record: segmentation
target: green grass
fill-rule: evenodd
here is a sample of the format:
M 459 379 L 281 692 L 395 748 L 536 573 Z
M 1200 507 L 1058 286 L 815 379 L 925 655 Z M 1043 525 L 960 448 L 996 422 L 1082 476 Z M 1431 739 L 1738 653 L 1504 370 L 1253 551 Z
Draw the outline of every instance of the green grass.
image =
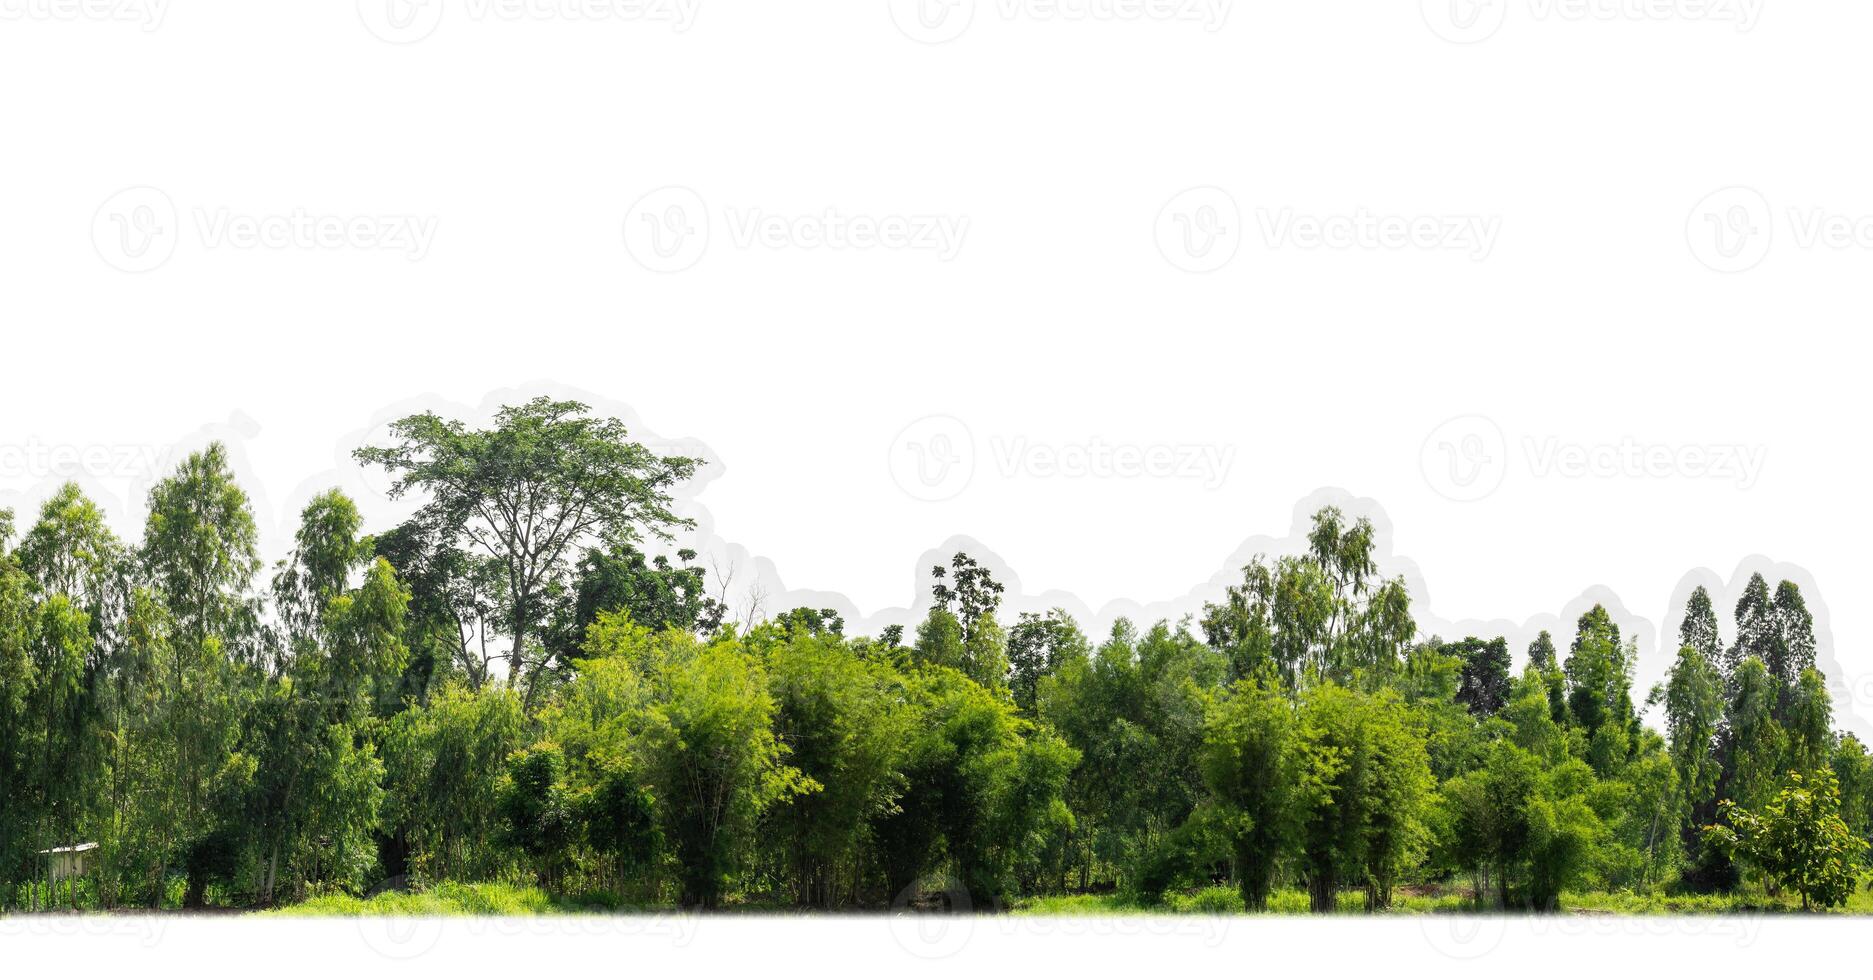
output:
M 259 913 L 271 916 L 310 917 L 383 916 L 393 917 L 570 915 L 666 912 L 670 909 L 630 906 L 609 895 L 555 896 L 534 887 L 500 883 L 444 883 L 418 893 L 389 892 L 367 899 L 341 895 L 320 896 L 299 904 Z M 1560 904 L 1562 914 L 1669 915 L 1757 914 L 1799 912 L 1799 902 L 1787 895 L 1774 899 L 1759 892 L 1728 895 L 1677 895 L 1595 891 L 1563 893 Z M 1043 896 L 1017 900 L 1008 911 L 1021 916 L 1078 917 L 1157 915 L 1242 915 L 1241 899 L 1233 887 L 1217 886 L 1168 894 L 1161 903 L 1149 904 L 1118 894 Z M 1391 908 L 1382 915 L 1475 914 L 1477 910 L 1466 893 L 1447 887 L 1400 889 Z M 1270 895 L 1269 914 L 1292 916 L 1310 915 L 1307 893 L 1288 887 Z M 1873 915 L 1873 892 L 1863 887 L 1836 914 Z M 1353 915 L 1364 914 L 1364 892 L 1351 888 L 1338 894 L 1338 912 Z M 801 910 L 750 903 L 731 903 L 724 912 L 804 914 Z
M 1759 892 L 1724 895 L 1684 895 L 1598 891 L 1562 893 L 1559 910 L 1564 914 L 1685 915 L 1800 913 L 1799 900 L 1786 894 L 1775 899 Z M 1128 915 L 1243 914 L 1240 895 L 1232 887 L 1211 887 L 1191 892 L 1168 894 L 1161 904 L 1148 904 L 1116 894 L 1051 896 L 1020 900 L 1011 907 L 1011 914 L 1038 916 L 1115 916 Z M 1464 914 L 1489 914 L 1493 910 L 1476 908 L 1468 894 L 1452 888 L 1431 887 L 1398 891 L 1393 906 L 1381 915 Z M 1310 915 L 1308 894 L 1298 889 L 1279 889 L 1270 896 L 1268 915 Z M 1873 890 L 1863 887 L 1841 908 L 1830 910 L 1830 914 L 1873 915 Z M 1346 889 L 1337 895 L 1337 910 L 1344 914 L 1364 914 L 1364 892 Z
M 538 888 L 496 883 L 443 883 L 422 892 L 386 892 L 368 899 L 333 894 L 261 913 L 269 916 L 311 917 L 386 916 L 397 917 L 466 916 L 524 916 L 586 914 L 636 911 L 607 896 L 554 897 Z

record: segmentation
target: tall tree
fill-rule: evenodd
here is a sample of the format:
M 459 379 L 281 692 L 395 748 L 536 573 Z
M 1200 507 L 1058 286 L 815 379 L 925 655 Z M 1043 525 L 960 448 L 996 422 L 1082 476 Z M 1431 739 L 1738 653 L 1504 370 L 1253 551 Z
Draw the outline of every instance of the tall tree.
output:
M 1472 636 L 1459 643 L 1445 645 L 1445 654 L 1459 657 L 1463 664 L 1456 699 L 1476 715 L 1489 716 L 1498 713 L 1507 702 L 1511 686 L 1509 649 L 1505 638 L 1498 637 L 1486 642 Z
M 1302 810 L 1304 760 L 1300 750 L 1294 705 L 1278 689 L 1265 681 L 1239 680 L 1227 696 L 1217 700 L 1208 715 L 1203 751 L 1203 772 L 1209 788 L 1224 809 L 1226 832 L 1232 846 L 1236 878 L 1246 910 L 1265 911 L 1276 871 L 1297 840 Z
M 1679 628 L 1679 648 L 1689 647 L 1695 650 L 1706 665 L 1721 672 L 1724 666 L 1724 648 L 1718 618 L 1707 590 L 1701 585 L 1694 590 L 1687 603 L 1686 611 Z
M 225 448 L 218 442 L 184 460 L 175 474 L 152 488 L 142 558 L 155 590 L 153 603 L 139 613 L 146 651 L 164 661 L 150 700 L 154 739 L 144 743 L 162 754 L 139 763 L 162 770 L 175 792 L 153 791 L 157 815 L 169 835 L 170 861 L 179 857 L 187 872 L 185 905 L 202 906 L 210 877 L 226 869 L 227 796 L 215 786 L 236 747 L 243 699 L 249 688 L 244 668 L 258 660 L 258 604 L 250 589 L 259 566 L 256 526 L 247 497 L 230 472 Z M 161 868 L 152 889 L 159 901 Z
M 465 540 L 501 564 L 506 580 L 509 683 L 518 685 L 528 670 L 540 666 L 538 654 L 529 665 L 529 642 L 538 640 L 550 613 L 549 594 L 562 583 L 576 554 L 586 546 L 612 547 L 634 542 L 649 534 L 668 541 L 674 529 L 694 526 L 673 512 L 670 490 L 693 475 L 700 461 L 680 456 L 661 456 L 632 440 L 620 420 L 593 418 L 586 404 L 542 398 L 498 411 L 491 429 L 477 430 L 428 412 L 403 418 L 390 426 L 395 445 L 358 449 L 358 461 L 382 467 L 393 475 L 392 498 L 417 490 L 428 497 L 418 516 L 443 532 L 445 541 Z
M 1766 581 L 1759 572 L 1751 576 L 1735 607 L 1736 639 L 1728 653 L 1724 673 L 1733 683 L 1738 668 L 1744 660 L 1753 657 L 1768 665 L 1774 657 L 1772 651 L 1775 629 L 1771 595 Z
M 1696 846 L 1698 830 L 1714 820 L 1717 789 L 1722 770 L 1719 740 L 1724 708 L 1724 678 L 1705 650 L 1721 653 L 1721 648 L 1684 643 L 1668 677 L 1665 699 L 1665 711 L 1670 752 L 1684 800 L 1680 829 L 1687 845 Z

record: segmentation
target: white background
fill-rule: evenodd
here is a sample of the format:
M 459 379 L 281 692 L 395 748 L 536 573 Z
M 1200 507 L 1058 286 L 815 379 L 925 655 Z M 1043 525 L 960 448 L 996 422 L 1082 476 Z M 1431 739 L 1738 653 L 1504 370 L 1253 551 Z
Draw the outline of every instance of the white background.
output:
M 1387 569 L 1410 576 L 1426 632 L 1489 628 L 1517 640 L 1608 600 L 1643 645 L 1642 682 L 1663 671 L 1681 597 L 1695 580 L 1733 594 L 1740 569 L 1793 575 L 1811 591 L 1844 724 L 1873 713 L 1864 523 L 1863 285 L 1873 246 L 1863 52 L 1873 14 L 1864 3 L 1666 0 L 1178 3 L 975 0 L 810 5 L 702 0 L 698 3 L 156 3 L 0 0 L 0 285 L 0 504 L 28 512 L 65 476 L 78 476 L 133 534 L 149 479 L 210 437 L 233 444 L 276 557 L 307 495 L 343 484 L 383 522 L 400 512 L 347 457 L 389 417 L 431 407 L 471 417 L 532 392 L 573 393 L 713 460 L 686 506 L 705 523 L 697 542 L 782 599 L 837 603 L 867 628 L 909 618 L 929 563 L 960 536 L 1020 581 L 1013 609 L 1065 603 L 1095 621 L 1193 610 L 1257 547 L 1281 547 L 1301 505 L 1338 500 L 1387 527 Z M 830 223 L 951 231 L 863 249 L 826 245 Z M 1122 448 L 1168 465 L 1091 473 L 1073 462 L 1086 447 Z M 1426 247 L 1379 234 L 1404 225 L 1438 232 Z M 751 215 L 780 217 L 779 231 L 744 233 Z M 1608 456 L 1627 446 L 1656 456 L 1634 467 Z M 326 231 L 293 232 L 298 217 L 333 219 Z M 1369 218 L 1373 236 L 1333 237 Z M 254 244 L 239 228 L 286 234 Z

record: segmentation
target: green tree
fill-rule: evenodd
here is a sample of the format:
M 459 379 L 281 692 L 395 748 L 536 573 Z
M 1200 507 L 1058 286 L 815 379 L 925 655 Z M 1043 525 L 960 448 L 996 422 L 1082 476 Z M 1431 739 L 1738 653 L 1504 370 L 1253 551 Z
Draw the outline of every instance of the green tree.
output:
M 903 682 L 887 664 L 862 659 L 836 638 L 805 634 L 775 643 L 767 654 L 767 676 L 776 708 L 773 725 L 788 749 L 787 761 L 821 789 L 779 802 L 766 814 L 776 854 L 794 883 L 799 904 L 827 908 L 855 899 L 872 821 L 894 809 L 905 786 L 901 768 L 914 714 L 904 698 Z
M 1489 641 L 1468 636 L 1463 642 L 1445 645 L 1444 653 L 1461 658 L 1463 664 L 1456 699 L 1474 714 L 1488 716 L 1499 712 L 1507 702 L 1511 686 L 1510 657 L 1506 639 L 1499 637 Z
M 548 644 L 563 666 L 581 655 L 586 634 L 602 612 L 621 612 L 654 631 L 672 628 L 710 633 L 719 628 L 725 609 L 708 594 L 703 568 L 693 565 L 697 553 L 688 549 L 678 550 L 675 564 L 665 555 L 649 557 L 630 543 L 587 551 L 573 574 L 572 600 L 557 612 Z
M 141 722 L 155 732 L 141 743 L 157 755 L 129 763 L 156 771 L 175 791 L 146 785 L 159 809 L 145 818 L 159 820 L 169 835 L 168 860 L 180 860 L 186 871 L 185 905 L 202 906 L 210 879 L 229 868 L 227 843 L 231 829 L 221 821 L 238 813 L 231 781 L 238 781 L 240 760 L 234 758 L 244 703 L 253 689 L 252 671 L 260 658 L 259 604 L 250 587 L 258 569 L 257 530 L 247 496 L 233 479 L 225 447 L 217 443 L 185 459 L 174 475 L 158 483 L 151 491 L 141 559 L 156 593 L 143 611 L 146 650 L 164 657 L 145 703 L 152 716 Z M 153 900 L 161 898 L 161 865 L 151 884 Z
M 639 737 L 643 773 L 657 800 L 664 836 L 672 842 L 681 871 L 683 905 L 717 908 L 732 876 L 749 854 L 761 816 L 772 806 L 821 787 L 784 761 L 787 748 L 772 729 L 776 707 L 762 666 L 731 637 L 701 647 L 692 639 L 668 631 L 659 637 L 650 681 L 657 694 L 643 712 Z
M 1033 716 L 1036 712 L 1039 688 L 1042 679 L 1053 676 L 1067 663 L 1086 660 L 1091 650 L 1089 642 L 1074 620 L 1065 610 L 1056 608 L 1043 615 L 1032 613 L 1022 613 L 1015 626 L 1009 630 L 1006 647 L 1010 668 L 1010 688 L 1015 703 L 1026 714 Z
M 1722 770 L 1719 737 L 1724 714 L 1723 676 L 1705 651 L 1721 647 L 1684 643 L 1669 675 L 1666 691 L 1665 712 L 1671 757 L 1683 793 L 1684 807 L 1679 824 L 1687 844 L 1696 844 L 1695 831 L 1715 819 L 1716 794 Z
M 500 815 L 502 841 L 524 854 L 532 862 L 541 888 L 553 887 L 562 874 L 577 827 L 571 796 L 565 783 L 565 758 L 556 744 L 541 743 L 513 754 L 507 762 L 506 772 L 499 785 L 496 805 Z
M 509 756 L 520 747 L 526 720 L 515 692 L 491 687 L 478 692 L 453 684 L 436 692 L 426 704 L 412 706 L 385 722 L 381 749 L 386 795 L 380 821 L 391 838 L 391 857 L 385 870 L 394 875 L 407 874 L 419 881 L 469 880 L 493 874 L 503 863 L 494 848 L 499 820 L 494 804 Z
M 499 563 L 503 572 L 510 683 L 518 685 L 525 674 L 542 666 L 537 655 L 529 662 L 529 643 L 538 640 L 551 612 L 550 596 L 563 584 L 573 558 L 583 546 L 614 547 L 635 542 L 647 533 L 668 540 L 673 530 L 694 525 L 672 512 L 670 490 L 693 475 L 700 461 L 680 456 L 662 456 L 631 440 L 620 420 L 593 418 L 585 404 L 541 398 L 497 412 L 492 428 L 478 431 L 431 413 L 409 416 L 390 425 L 394 446 L 360 448 L 355 455 L 361 463 L 380 466 L 393 475 L 392 498 L 417 490 L 427 497 L 418 518 L 441 532 L 445 544 L 465 541 Z M 529 678 L 528 703 L 537 691 L 537 678 Z
M 1764 875 L 1773 884 L 1797 892 L 1804 910 L 1819 906 L 1825 908 L 1844 904 L 1857 886 L 1867 849 L 1866 841 L 1855 836 L 1841 817 L 1839 787 L 1832 771 L 1822 770 L 1810 775 L 1792 771 L 1774 798 L 1758 810 L 1746 810 L 1726 801 L 1724 816 L 1729 825 L 1710 827 L 1712 841 Z
M 1227 696 L 1215 700 L 1206 719 L 1202 766 L 1206 782 L 1222 810 L 1222 822 L 1232 846 L 1235 872 L 1246 910 L 1264 912 L 1278 866 L 1297 841 L 1305 804 L 1310 800 L 1311 789 L 1302 785 L 1307 762 L 1300 749 L 1299 726 L 1292 702 L 1268 680 L 1238 680 Z

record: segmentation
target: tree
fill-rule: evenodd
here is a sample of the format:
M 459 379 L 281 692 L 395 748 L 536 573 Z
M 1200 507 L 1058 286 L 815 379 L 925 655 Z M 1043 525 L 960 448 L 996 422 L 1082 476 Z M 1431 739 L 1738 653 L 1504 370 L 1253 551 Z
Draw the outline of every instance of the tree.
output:
M 1389 906 L 1393 881 L 1425 835 L 1421 810 L 1432 781 L 1423 738 L 1408 727 L 1395 695 L 1368 696 L 1330 683 L 1309 689 L 1302 703 L 1298 731 L 1302 770 L 1296 799 L 1300 807 L 1301 855 L 1313 912 L 1335 912 L 1340 882 L 1354 879 L 1366 885 L 1369 910 Z
M 1773 650 L 1775 628 L 1771 597 L 1766 581 L 1760 573 L 1752 575 L 1739 599 L 1734 612 L 1737 631 L 1736 642 L 1728 651 L 1724 675 L 1734 681 L 1737 670 L 1744 660 L 1753 657 L 1767 665 L 1774 657 Z
M 776 708 L 762 666 L 730 637 L 698 649 L 695 640 L 667 631 L 657 638 L 649 681 L 658 695 L 642 713 L 639 737 L 643 773 L 657 799 L 664 836 L 672 842 L 682 873 L 682 905 L 710 909 L 718 907 L 730 877 L 751 849 L 760 817 L 773 805 L 822 788 L 784 760 L 787 750 L 772 728 Z
M 1550 631 L 1542 630 L 1528 648 L 1529 661 L 1536 669 L 1545 673 L 1556 668 L 1556 650 Z
M 1770 609 L 1768 653 L 1765 664 L 1782 689 L 1781 708 L 1786 712 L 1805 671 L 1813 669 L 1816 656 L 1816 640 L 1814 634 L 1812 614 L 1808 611 L 1798 585 L 1783 580 L 1777 587 Z
M 767 651 L 768 681 L 776 707 L 773 725 L 786 746 L 788 763 L 821 789 L 779 802 L 767 814 L 777 855 L 795 882 L 799 904 L 827 908 L 856 898 L 861 850 L 868 842 L 871 822 L 893 810 L 905 786 L 900 770 L 915 713 L 903 698 L 902 680 L 885 664 L 861 659 L 836 638 L 804 634 L 777 642 Z
M 1291 702 L 1267 680 L 1239 680 L 1226 696 L 1215 700 L 1206 720 L 1202 767 L 1207 785 L 1223 809 L 1222 823 L 1232 846 L 1236 878 L 1247 911 L 1265 911 L 1277 867 L 1297 840 L 1303 808 L 1310 790 L 1301 785 L 1306 762 L 1300 751 L 1296 713 Z
M 201 906 L 210 875 L 225 865 L 219 816 L 227 815 L 235 797 L 216 788 L 239 773 L 228 769 L 238 739 L 242 702 L 251 686 L 244 669 L 259 661 L 258 603 L 249 589 L 259 566 L 256 525 L 247 498 L 230 473 L 225 447 L 217 443 L 185 459 L 174 475 L 158 483 L 151 491 L 141 560 L 156 590 L 143 610 L 146 649 L 165 658 L 149 703 L 153 716 L 146 723 L 160 733 L 144 743 L 162 755 L 135 763 L 151 767 L 176 788 L 173 794 L 157 789 L 162 811 L 157 818 L 170 836 L 170 860 L 180 856 L 187 869 L 186 906 Z M 150 885 L 155 898 L 160 898 L 160 879 Z
M 1070 658 L 1040 684 L 1038 715 L 1081 755 L 1066 792 L 1076 820 L 1062 872 L 1077 869 L 1082 889 L 1107 880 L 1155 900 L 1174 880 L 1207 880 L 1208 865 L 1177 862 L 1202 859 L 1198 844 L 1215 836 L 1205 830 L 1170 839 L 1192 816 L 1206 795 L 1199 761 L 1204 731 L 1205 694 L 1217 687 L 1229 668 L 1222 656 L 1196 640 L 1185 630 L 1160 621 L 1141 637 L 1128 621 L 1120 620 L 1094 655 Z
M 493 873 L 501 863 L 493 848 L 498 828 L 494 802 L 511 753 L 518 749 L 526 721 L 516 693 L 493 687 L 477 692 L 452 684 L 436 692 L 425 704 L 413 706 L 384 723 L 382 750 L 386 796 L 380 822 L 392 839 L 386 871 L 393 875 L 407 874 L 419 881 L 470 880 Z
M 987 616 L 991 622 L 999 608 L 1004 588 L 987 569 L 966 553 L 958 552 L 952 558 L 949 571 L 940 565 L 932 567 L 932 594 L 938 608 L 954 612 L 963 629 L 965 641 L 969 638 L 974 627 Z
M 1671 757 L 1684 797 L 1684 809 L 1679 824 L 1688 844 L 1695 844 L 1694 831 L 1713 820 L 1718 782 L 1722 772 L 1719 737 L 1724 712 L 1723 677 L 1706 650 L 1722 650 L 1720 646 L 1684 643 L 1668 677 L 1665 710 Z
M 406 617 L 405 645 L 410 651 L 411 675 L 405 677 L 403 694 L 421 702 L 432 688 L 439 688 L 456 678 L 477 692 L 489 681 L 493 662 L 502 656 L 493 645 L 498 641 L 499 623 L 507 618 L 506 580 L 498 559 L 465 551 L 444 540 L 442 532 L 420 520 L 411 520 L 373 539 L 375 554 L 389 562 L 412 593 Z
M 542 743 L 513 754 L 509 759 L 498 792 L 497 805 L 502 821 L 501 835 L 504 842 L 517 849 L 531 860 L 541 888 L 552 887 L 558 878 L 575 833 L 575 819 L 564 776 L 565 760 L 558 747 L 550 743 Z
M 1070 832 L 1072 818 L 1061 796 L 1078 755 L 1055 735 L 1019 717 L 1012 705 L 952 668 L 926 664 L 907 678 L 910 699 L 918 713 L 902 767 L 906 788 L 897 806 L 873 822 L 888 893 L 896 901 L 909 899 L 921 878 L 943 860 L 974 908 L 991 908 L 1008 896 L 1017 875 L 1048 839 Z
M 1857 886 L 1867 849 L 1866 841 L 1855 836 L 1840 815 L 1840 790 L 1833 772 L 1823 769 L 1809 775 L 1792 771 L 1776 796 L 1759 810 L 1746 810 L 1726 801 L 1723 814 L 1730 826 L 1712 826 L 1709 831 L 1712 841 L 1766 876 L 1773 884 L 1796 891 L 1805 910 L 1818 906 L 1825 908 L 1844 904 Z
M 1026 715 L 1033 716 L 1036 712 L 1039 687 L 1043 678 L 1054 676 L 1067 662 L 1082 661 L 1090 655 L 1090 643 L 1066 610 L 1056 608 L 1045 614 L 1023 613 L 1008 634 L 1007 654 L 1010 665 L 1010 688 L 1015 703 Z
M 1461 658 L 1463 664 L 1456 700 L 1467 706 L 1474 715 L 1488 716 L 1499 712 L 1507 701 L 1511 684 L 1510 671 L 1510 658 L 1507 641 L 1500 637 L 1486 642 L 1474 637 L 1469 637 L 1460 643 L 1446 645 L 1445 653 Z
M 1700 585 L 1694 590 L 1687 603 L 1686 611 L 1679 628 L 1680 648 L 1692 647 L 1708 666 L 1722 674 L 1725 652 L 1717 616 L 1707 590 Z
M 1242 584 L 1227 586 L 1223 603 L 1206 603 L 1201 624 L 1207 645 L 1226 656 L 1230 664 L 1232 681 L 1253 677 L 1274 666 L 1272 606 L 1275 588 L 1273 571 L 1264 556 L 1258 555 L 1242 569 Z
M 1573 723 L 1581 729 L 1589 745 L 1590 759 L 1597 773 L 1607 775 L 1628 758 L 1640 724 L 1630 694 L 1633 650 L 1620 648 L 1620 631 L 1602 606 L 1596 606 L 1581 618 L 1578 632 L 1564 669 L 1567 685 L 1567 702 Z
M 1811 667 L 1802 670 L 1793 689 L 1786 697 L 1786 730 L 1789 740 L 1788 766 L 1803 771 L 1813 771 L 1824 766 L 1833 752 L 1835 739 L 1832 730 L 1832 706 L 1823 675 Z
M 691 549 L 677 551 L 677 565 L 664 555 L 649 557 L 628 542 L 586 552 L 574 572 L 571 603 L 557 612 L 549 645 L 562 667 L 580 655 L 587 633 L 602 612 L 624 612 L 634 621 L 655 631 L 671 628 L 711 633 L 719 628 L 725 611 L 721 604 L 708 595 L 704 569 L 692 564 L 697 554 Z
M 394 446 L 360 448 L 354 455 L 362 463 L 381 466 L 395 477 L 390 493 L 394 499 L 416 489 L 427 496 L 418 518 L 439 530 L 448 546 L 463 539 L 500 564 L 504 574 L 510 684 L 519 684 L 527 667 L 528 642 L 537 639 L 551 611 L 548 596 L 567 574 L 572 555 L 582 546 L 616 547 L 638 541 L 645 533 L 667 540 L 673 530 L 694 525 L 672 512 L 670 490 L 693 475 L 700 461 L 680 456 L 661 456 L 629 439 L 619 420 L 592 418 L 585 404 L 541 398 L 497 412 L 492 429 L 474 430 L 431 413 L 409 416 L 390 425 Z

